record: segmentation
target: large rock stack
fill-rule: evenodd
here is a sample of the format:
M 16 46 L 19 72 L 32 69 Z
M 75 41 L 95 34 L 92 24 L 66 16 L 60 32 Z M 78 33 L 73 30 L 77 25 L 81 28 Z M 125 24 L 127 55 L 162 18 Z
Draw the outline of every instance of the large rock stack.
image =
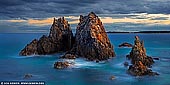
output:
M 79 22 L 76 31 L 75 37 L 74 38 L 69 24 L 68 25 L 68 21 L 65 20 L 64 17 L 57 19 L 54 18 L 54 20 L 52 26 L 50 30 L 49 36 L 47 36 L 43 35 L 39 40 L 35 40 L 33 41 L 29 44 L 22 50 L 21 49 L 20 55 L 24 55 L 24 56 L 28 55 L 37 54 L 39 55 L 44 54 L 49 54 L 58 52 L 62 51 L 67 53 L 61 58 L 69 58 L 74 59 L 78 56 L 87 58 L 89 60 L 95 60 L 97 61 L 106 60 L 110 58 L 115 56 L 115 54 L 112 46 L 105 31 L 104 27 L 100 19 L 99 18 L 95 13 L 91 12 L 88 16 L 84 16 L 80 15 L 80 17 Z
M 75 54 L 75 55 L 87 58 L 89 60 L 94 60 L 99 61 L 108 59 L 115 56 L 115 54 L 113 50 L 113 47 L 110 42 L 106 33 L 103 25 L 100 19 L 99 18 L 95 13 L 92 12 L 87 15 L 89 16 L 84 16 L 80 15 L 80 17 L 78 25 L 76 31 L 75 39 L 75 43 L 74 47 L 71 51 L 71 54 Z
M 135 43 L 131 50 L 130 55 L 126 56 L 130 59 L 131 59 L 131 61 L 132 65 L 130 66 L 129 67 L 128 72 L 133 75 L 137 76 L 148 75 L 158 75 L 158 73 L 154 72 L 153 73 L 151 69 L 149 69 L 154 62 L 152 58 L 146 55 L 146 49 L 144 47 L 144 43 L 142 40 L 141 42 L 138 36 L 135 36 L 135 40 L 134 43 Z
M 65 20 L 63 16 L 62 18 L 56 19 L 54 17 L 54 20 L 50 30 L 49 36 L 47 36 L 43 35 L 39 40 L 34 39 L 30 44 L 26 44 L 28 45 L 22 50 L 21 49 L 20 55 L 24 56 L 36 54 L 41 55 L 54 53 L 62 51 L 67 51 L 71 49 L 72 48 L 73 40 L 72 42 L 73 36 L 72 31 L 69 24 L 68 25 L 68 21 Z

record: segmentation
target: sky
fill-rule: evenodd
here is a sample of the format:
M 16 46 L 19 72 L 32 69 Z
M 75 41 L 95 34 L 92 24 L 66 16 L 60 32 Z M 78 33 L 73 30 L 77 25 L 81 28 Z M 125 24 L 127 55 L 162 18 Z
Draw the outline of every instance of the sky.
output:
M 26 32 L 48 32 L 49 29 L 52 23 L 54 17 L 58 18 L 62 16 L 63 16 L 68 20 L 72 27 L 72 29 L 76 29 L 76 25 L 78 22 L 79 16 L 80 14 L 85 15 L 92 11 L 96 13 L 101 19 L 104 24 L 106 29 L 109 31 L 130 31 L 151 30 L 170 30 L 170 0 L 0 0 L 0 33 Z

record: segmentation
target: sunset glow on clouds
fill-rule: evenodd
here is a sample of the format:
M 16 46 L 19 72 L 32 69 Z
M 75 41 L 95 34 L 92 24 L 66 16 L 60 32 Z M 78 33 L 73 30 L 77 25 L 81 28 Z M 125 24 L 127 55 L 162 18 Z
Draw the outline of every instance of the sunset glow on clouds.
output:
M 170 25 L 170 14 L 165 14 L 167 15 L 163 14 L 133 14 L 137 16 L 122 17 L 118 18 L 103 16 L 105 17 L 100 17 L 101 21 L 104 23 L 130 23 L 139 24 L 154 25 Z M 6 22 L 15 23 L 26 23 L 27 25 L 40 26 L 51 25 L 53 21 L 53 17 L 50 18 L 38 19 L 31 18 L 26 20 L 18 19 L 14 20 L 16 19 L 10 20 L 5 20 Z M 68 20 L 70 24 L 77 24 L 79 21 L 78 22 L 79 16 L 65 16 L 66 20 Z M 129 15 L 128 13 L 127 15 Z M 59 18 L 58 16 L 57 18 Z
M 96 13 L 104 24 L 106 30 L 113 31 L 131 31 L 152 30 L 157 30 L 162 31 L 160 30 L 169 31 L 170 29 L 170 10 L 169 12 L 170 6 L 170 0 L 106 0 L 54 0 L 0 0 L 0 33 L 9 33 L 17 32 L 15 33 L 34 32 L 48 32 L 51 25 L 54 17 L 58 18 L 62 16 L 64 16 L 71 26 L 72 29 L 75 30 L 77 25 L 78 22 L 79 24 L 79 15 L 86 15 L 91 12 L 92 12 Z

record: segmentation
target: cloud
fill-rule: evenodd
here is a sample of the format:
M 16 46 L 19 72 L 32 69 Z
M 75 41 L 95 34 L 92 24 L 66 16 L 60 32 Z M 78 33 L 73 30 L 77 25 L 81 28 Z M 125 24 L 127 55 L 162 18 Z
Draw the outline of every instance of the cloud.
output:
M 113 15 L 113 17 L 101 16 L 100 18 L 103 23 L 108 23 L 106 24 L 111 23 L 111 24 L 114 23 L 131 23 L 138 24 L 153 25 L 170 25 L 170 14 L 149 14 L 143 13 L 141 14 L 124 14 L 120 16 L 122 17 L 117 18 L 116 16 L 116 19 Z M 44 18 L 40 19 L 28 18 L 27 20 L 23 19 L 13 20 L 6 20 L 7 22 L 16 23 L 26 23 L 28 25 L 38 26 L 42 26 L 51 25 L 53 21 L 53 17 L 49 17 L 51 18 Z M 66 20 L 68 20 L 70 24 L 75 24 L 79 23 L 79 16 L 65 16 Z M 58 16 L 57 18 L 59 18 Z
M 140 13 L 136 13 L 134 14 L 100 14 L 98 15 L 103 23 L 106 29 L 106 31 L 132 31 L 149 30 L 169 30 L 170 22 L 170 14 L 154 14 Z M 6 32 L 15 33 L 13 32 L 22 33 L 28 32 L 35 33 L 48 33 L 48 32 L 53 21 L 53 19 L 54 17 L 50 17 L 48 18 L 18 18 L 12 19 L 0 20 L 0 32 L 2 33 Z M 79 19 L 79 15 L 68 15 L 64 17 L 68 20 L 71 25 L 71 27 L 75 33 L 75 30 Z M 55 17 L 58 18 L 61 16 L 59 16 Z
M 49 18 L 45 19 L 39 20 L 32 19 L 28 19 L 27 23 L 28 22 L 29 23 L 27 24 L 40 26 L 44 25 L 48 25 L 52 24 L 53 20 L 53 18 Z
M 86 14 L 92 11 L 96 12 L 98 14 L 121 14 L 138 13 L 142 13 L 163 14 L 168 14 L 170 13 L 169 8 L 170 10 L 170 0 L 0 0 L 0 19 L 22 18 L 41 18 L 54 17 L 60 15 L 75 14 Z
M 17 23 L 22 22 L 26 22 L 26 20 L 22 20 L 20 19 L 18 20 L 5 20 L 8 22 L 12 22 Z

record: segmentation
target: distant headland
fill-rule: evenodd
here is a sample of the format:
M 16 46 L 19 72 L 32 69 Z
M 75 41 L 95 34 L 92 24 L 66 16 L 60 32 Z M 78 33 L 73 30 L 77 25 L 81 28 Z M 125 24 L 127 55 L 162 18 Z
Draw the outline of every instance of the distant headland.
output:
M 113 31 L 109 31 L 106 33 L 170 33 L 170 31 L 138 31 L 132 32 L 128 32 L 124 31 L 126 32 Z

